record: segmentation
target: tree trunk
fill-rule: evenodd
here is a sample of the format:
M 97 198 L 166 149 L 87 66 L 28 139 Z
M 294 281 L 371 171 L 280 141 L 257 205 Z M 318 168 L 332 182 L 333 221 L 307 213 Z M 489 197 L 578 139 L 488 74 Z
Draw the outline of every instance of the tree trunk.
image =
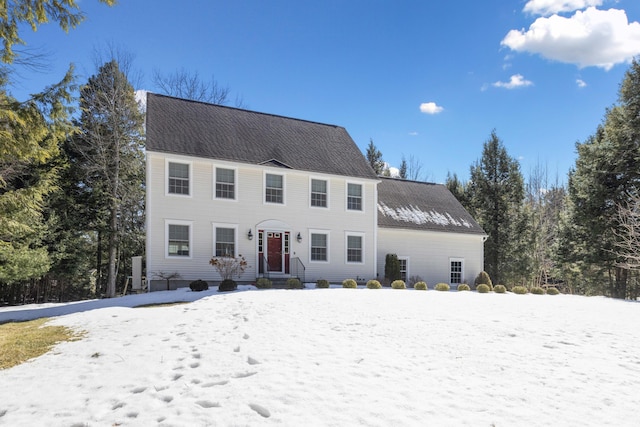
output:
M 116 289 L 116 275 L 117 253 L 117 246 L 118 240 L 117 235 L 118 231 L 117 202 L 113 201 L 111 208 L 110 217 L 110 230 L 108 246 L 109 258 L 107 282 L 107 297 L 111 298 L 115 297 Z

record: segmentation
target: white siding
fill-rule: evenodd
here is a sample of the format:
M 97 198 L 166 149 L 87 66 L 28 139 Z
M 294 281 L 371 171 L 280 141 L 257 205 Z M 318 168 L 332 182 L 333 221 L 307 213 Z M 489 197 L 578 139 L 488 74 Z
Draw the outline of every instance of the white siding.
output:
M 450 283 L 450 260 L 455 259 L 462 259 L 464 268 L 462 282 L 472 284 L 478 273 L 483 270 L 483 236 L 470 234 L 423 231 L 382 228 L 378 229 L 378 276 L 384 279 L 385 258 L 388 253 L 408 258 L 408 276 L 419 276 L 432 288 L 438 282 Z
M 257 235 L 258 225 L 265 222 L 277 223 L 291 233 L 291 258 L 298 257 L 306 267 L 305 276 L 306 281 L 325 279 L 336 282 L 348 278 L 368 279 L 375 277 L 377 259 L 375 250 L 376 212 L 376 180 L 350 180 L 344 177 L 297 171 L 281 168 L 243 164 L 152 152 L 147 152 L 147 278 L 156 279 L 159 272 L 169 273 L 178 272 L 183 280 L 174 282 L 185 287 L 192 280 L 201 279 L 213 282 L 221 279 L 209 262 L 214 253 L 213 228 L 217 222 L 237 226 L 237 253 L 245 256 L 249 266 L 239 281 L 252 283 L 257 275 Z M 166 221 L 189 221 L 193 226 L 190 258 L 166 257 Z M 191 162 L 190 197 L 166 194 L 166 160 Z M 329 263 L 310 263 L 309 258 L 309 231 L 320 229 L 330 231 Z M 215 199 L 215 165 L 236 170 L 236 200 Z M 264 203 L 264 172 L 285 175 L 285 204 Z M 365 234 L 364 262 L 360 264 L 347 264 L 346 259 L 346 236 L 349 232 Z M 328 180 L 328 209 L 310 207 L 310 176 Z M 346 182 L 363 183 L 364 212 L 351 212 L 346 210 Z M 152 289 L 164 289 L 166 282 L 160 281 L 153 284 Z M 247 238 L 248 230 L 252 230 L 253 240 Z M 295 239 L 299 232 L 302 238 L 301 243 Z

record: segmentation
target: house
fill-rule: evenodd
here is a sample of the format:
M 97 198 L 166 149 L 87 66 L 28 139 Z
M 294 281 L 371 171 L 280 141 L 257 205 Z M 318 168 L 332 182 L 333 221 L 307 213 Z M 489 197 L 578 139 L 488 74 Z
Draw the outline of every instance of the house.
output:
M 379 199 L 379 190 L 397 184 L 377 177 L 344 127 L 284 117 L 149 93 L 147 103 L 146 181 L 147 185 L 146 208 L 147 225 L 146 270 L 150 290 L 166 289 L 167 281 L 161 278 L 178 272 L 179 278 L 170 281 L 170 288 L 185 286 L 197 278 L 216 283 L 221 278 L 208 261 L 214 256 L 244 256 L 249 266 L 238 282 L 253 282 L 256 277 L 267 276 L 273 279 L 295 277 L 310 282 L 320 279 L 339 282 L 346 278 L 365 280 L 383 276 L 385 251 L 394 250 L 404 258 L 407 273 L 422 272 L 421 258 L 430 254 L 421 248 L 446 242 L 452 258 L 463 258 L 464 278 L 481 270 L 482 248 L 481 239 L 470 240 L 467 235 L 479 236 L 480 228 L 473 222 L 474 234 L 462 227 L 434 230 L 422 229 L 415 233 L 416 222 L 388 222 L 380 210 L 401 208 L 395 201 Z M 459 222 L 463 211 L 450 205 L 441 214 L 450 213 Z M 436 260 L 430 260 L 429 271 L 435 274 Z M 403 241 L 411 241 L 411 252 L 402 246 Z M 422 242 L 418 236 L 437 240 Z M 413 233 L 408 240 L 404 240 L 405 233 Z M 464 221 L 474 221 L 466 214 Z M 406 183 L 408 188 L 420 184 Z

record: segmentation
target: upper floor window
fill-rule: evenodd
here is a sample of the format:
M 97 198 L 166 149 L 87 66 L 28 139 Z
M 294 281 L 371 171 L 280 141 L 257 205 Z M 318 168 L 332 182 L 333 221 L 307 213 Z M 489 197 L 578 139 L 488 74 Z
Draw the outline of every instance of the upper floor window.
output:
M 347 209 L 350 210 L 362 211 L 362 184 L 348 183 L 347 186 Z
M 358 235 L 347 235 L 347 262 L 352 263 L 363 263 L 363 237 Z
M 167 237 L 167 256 L 172 257 L 190 257 L 191 255 L 190 251 L 191 241 L 191 227 L 190 223 L 182 221 L 176 221 L 173 223 L 166 223 Z
M 190 164 L 186 163 L 168 162 L 168 194 L 190 195 Z
M 265 174 L 265 203 L 271 203 L 284 204 L 284 177 L 281 175 L 269 174 Z
M 311 179 L 311 206 L 316 207 L 327 207 L 327 180 Z
M 234 228 L 219 227 L 215 227 L 215 257 L 235 257 L 235 241 L 236 229 Z
M 216 198 L 229 199 L 235 199 L 235 169 L 230 169 L 220 168 L 216 167 L 215 170 L 215 177 L 216 181 L 215 184 Z
M 463 273 L 463 259 L 450 259 L 450 284 L 457 284 L 462 283 Z

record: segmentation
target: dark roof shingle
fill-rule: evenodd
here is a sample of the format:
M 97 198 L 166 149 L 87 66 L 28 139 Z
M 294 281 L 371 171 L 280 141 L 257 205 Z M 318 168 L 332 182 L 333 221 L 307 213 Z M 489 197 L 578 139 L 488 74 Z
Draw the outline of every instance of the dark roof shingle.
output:
M 387 178 L 382 178 L 378 186 L 378 226 L 386 228 L 396 228 L 452 232 L 474 234 L 486 234 L 483 230 L 454 196 L 444 185 Z
M 205 103 L 149 93 L 147 97 L 147 141 L 146 146 L 148 150 L 254 164 L 273 164 L 300 170 L 371 179 L 378 179 L 352 138 L 343 127 Z

